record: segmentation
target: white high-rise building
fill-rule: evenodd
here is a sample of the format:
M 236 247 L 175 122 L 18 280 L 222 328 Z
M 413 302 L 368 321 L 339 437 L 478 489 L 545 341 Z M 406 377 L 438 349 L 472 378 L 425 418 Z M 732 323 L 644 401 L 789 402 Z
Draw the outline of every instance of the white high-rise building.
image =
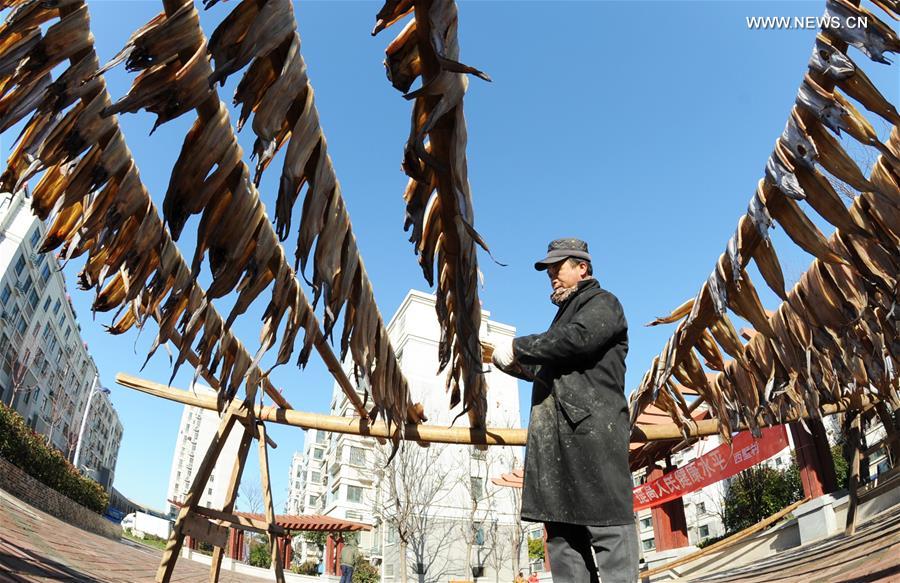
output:
M 491 447 L 487 452 L 467 446 L 432 444 L 426 450 L 410 443 L 406 445 L 413 452 L 428 452 L 420 459 L 427 464 L 428 475 L 414 489 L 436 491 L 427 502 L 428 535 L 418 539 L 419 551 L 408 550 L 407 567 L 412 577 L 417 569 L 429 569 L 428 578 L 471 579 L 473 567 L 487 577 L 498 570 L 501 579 L 512 580 L 512 546 L 505 543 L 512 538 L 512 530 L 519 527 L 515 491 L 494 486 L 489 480 L 522 465 L 520 448 Z M 319 511 L 330 516 L 374 525 L 373 531 L 360 533 L 360 550 L 380 566 L 383 581 L 399 580 L 398 536 L 390 521 L 384 473 L 400 466 L 400 457 L 385 467 L 386 457 L 373 438 L 331 433 L 324 440 L 321 433 L 307 433 L 305 459 L 309 463 L 310 447 L 326 444 L 322 483 L 311 481 L 312 467 L 306 473 L 306 481 L 291 483 L 302 491 L 289 496 L 301 498 L 315 492 Z M 449 409 L 450 395 L 445 391 L 446 373 L 437 374 L 440 331 L 436 316 L 434 295 L 411 290 L 386 327 L 402 370 L 410 384 L 412 402 L 422 402 L 430 424 L 464 426 L 469 423 L 460 406 Z M 489 427 L 520 427 L 520 416 L 517 380 L 485 364 Z M 514 337 L 515 328 L 489 320 L 490 313 L 484 310 L 480 334 L 482 340 L 493 344 L 498 337 Z M 347 417 L 355 414 L 341 388 L 334 384 L 330 413 Z M 520 569 L 527 567 L 527 545 L 523 542 L 520 552 Z
M 17 411 L 36 432 L 50 437 L 48 441 L 72 461 L 74 455 L 81 423 L 94 380 L 97 376 L 97 368 L 80 334 L 81 328 L 66 290 L 65 280 L 54 254 L 37 253 L 46 230 L 43 224 L 30 212 L 30 197 L 22 190 L 14 194 L 0 192 L 0 400 Z M 107 394 L 97 393 L 93 398 L 80 452 L 79 469 L 109 489 L 113 480 L 123 428 Z
M 295 452 L 290 469 L 288 497 L 285 504 L 285 513 L 289 515 L 310 515 L 322 513 L 325 498 L 323 480 L 325 473 L 325 454 L 328 441 L 328 433 L 314 429 L 306 431 L 304 453 Z M 294 537 L 293 546 L 295 553 L 295 562 L 301 563 L 312 560 L 317 562 L 322 556 L 322 549 L 306 541 L 303 536 Z
M 172 462 L 167 498 L 170 514 L 174 516 L 178 511 L 178 506 L 172 502 L 183 503 L 203 458 L 217 431 L 220 420 L 217 412 L 185 405 L 182 416 Z M 199 500 L 200 506 L 221 510 L 224 505 L 228 487 L 240 443 L 240 431 L 232 430 L 224 446 L 207 484 Z M 214 391 L 209 387 L 195 383 L 192 387 L 192 391 L 200 394 L 215 395 Z

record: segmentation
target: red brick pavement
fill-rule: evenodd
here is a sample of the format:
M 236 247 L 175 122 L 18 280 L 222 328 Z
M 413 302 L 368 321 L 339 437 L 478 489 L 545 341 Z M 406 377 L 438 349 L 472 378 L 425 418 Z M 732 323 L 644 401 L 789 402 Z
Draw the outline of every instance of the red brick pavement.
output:
M 118 542 L 81 530 L 43 512 L 0 490 L 0 582 L 27 582 L 70 581 L 82 583 L 153 583 L 162 552 L 126 541 Z M 172 580 L 181 583 L 208 582 L 208 567 L 182 557 L 178 561 Z M 223 572 L 219 580 L 224 583 L 266 580 L 243 575 Z

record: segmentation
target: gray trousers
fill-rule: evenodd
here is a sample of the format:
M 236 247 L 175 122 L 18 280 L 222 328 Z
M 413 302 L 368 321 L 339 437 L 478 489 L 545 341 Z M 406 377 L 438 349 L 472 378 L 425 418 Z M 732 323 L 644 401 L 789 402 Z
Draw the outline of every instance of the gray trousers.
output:
M 559 523 L 545 523 L 547 531 L 547 545 L 552 575 L 554 583 L 597 583 L 598 579 L 603 583 L 635 583 L 638 579 L 639 543 L 635 524 L 611 526 L 587 526 Z

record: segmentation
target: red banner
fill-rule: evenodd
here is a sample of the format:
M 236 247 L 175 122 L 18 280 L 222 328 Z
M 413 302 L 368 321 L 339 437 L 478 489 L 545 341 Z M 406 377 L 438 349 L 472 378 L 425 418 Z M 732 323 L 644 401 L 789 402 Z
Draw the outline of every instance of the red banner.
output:
M 634 511 L 659 505 L 734 475 L 771 457 L 789 445 L 784 425 L 762 429 L 762 438 L 756 441 L 748 430 L 733 437 L 732 445 L 724 444 L 653 481 L 634 488 Z

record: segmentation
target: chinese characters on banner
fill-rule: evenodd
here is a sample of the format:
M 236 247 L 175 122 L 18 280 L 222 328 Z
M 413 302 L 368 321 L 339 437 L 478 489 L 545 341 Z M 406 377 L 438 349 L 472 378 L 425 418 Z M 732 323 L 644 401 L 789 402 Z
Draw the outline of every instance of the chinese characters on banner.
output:
M 789 445 L 784 425 L 763 429 L 761 439 L 755 440 L 748 430 L 733 437 L 732 445 L 722 444 L 713 450 L 652 482 L 635 487 L 633 491 L 635 511 L 659 505 L 734 475 L 771 457 Z

